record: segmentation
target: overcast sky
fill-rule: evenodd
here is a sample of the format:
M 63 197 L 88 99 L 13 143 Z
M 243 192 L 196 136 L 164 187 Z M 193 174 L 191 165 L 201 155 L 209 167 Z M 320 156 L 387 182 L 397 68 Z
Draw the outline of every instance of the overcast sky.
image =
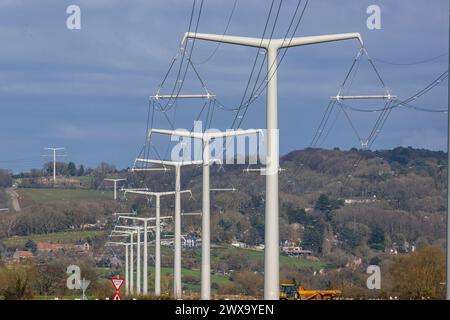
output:
M 65 147 L 69 160 L 93 166 L 104 160 L 122 167 L 131 166 L 144 142 L 148 101 L 148 96 L 155 93 L 179 47 L 183 34 L 188 27 L 192 1 L 182 0 L 71 0 L 0 0 L 0 167 L 21 170 L 42 166 L 45 146 Z M 297 33 L 298 36 L 360 31 L 370 56 L 395 65 L 374 60 L 391 93 L 401 98 L 407 98 L 430 83 L 448 68 L 448 54 L 427 63 L 414 64 L 448 52 L 448 0 L 397 0 L 311 0 Z M 282 153 L 308 147 L 331 96 L 335 95 L 359 48 L 356 40 L 290 49 L 279 68 L 279 117 Z M 208 88 L 225 105 L 236 106 L 241 100 L 254 60 L 256 49 L 222 45 L 215 52 L 216 44 L 195 41 L 192 59 Z M 443 113 L 425 113 L 408 109 L 393 111 L 373 148 L 382 149 L 404 146 L 446 150 L 447 115 Z M 227 34 L 261 37 L 271 0 L 238 0 Z M 198 32 L 223 34 L 235 0 L 205 0 Z M 361 146 L 346 118 L 341 114 L 322 146 L 327 148 L 338 147 L 345 149 Z M 374 72 L 366 61 L 362 61 L 354 82 L 353 93 L 361 94 L 381 89 Z M 200 101 L 194 105 L 180 102 L 170 116 L 176 128 L 190 128 L 199 109 Z M 425 108 L 440 109 L 447 108 L 447 81 L 413 104 Z M 249 109 L 242 128 L 263 128 L 265 124 L 265 98 L 263 94 Z M 293 0 L 284 0 L 274 37 L 283 37 L 297 2 Z M 377 117 L 375 113 L 363 114 L 354 112 L 350 114 L 362 136 L 367 136 Z M 66 8 L 73 3 L 81 8 L 81 30 L 69 30 L 66 26 Z M 366 25 L 368 5 L 380 5 L 382 30 L 369 30 Z M 222 129 L 228 128 L 235 114 L 217 109 L 211 126 Z M 185 91 L 191 93 L 203 92 L 191 70 L 186 77 Z M 168 122 L 159 114 L 155 119 L 154 128 L 168 128 Z M 169 93 L 176 75 L 172 71 L 162 92 Z

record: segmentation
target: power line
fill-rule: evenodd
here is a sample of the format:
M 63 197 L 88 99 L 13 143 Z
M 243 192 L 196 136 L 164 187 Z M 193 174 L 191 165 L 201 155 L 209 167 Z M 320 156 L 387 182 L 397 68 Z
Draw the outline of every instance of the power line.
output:
M 315 134 L 310 144 L 310 147 L 316 145 L 321 136 L 326 124 L 327 123 L 330 116 L 336 103 L 336 101 L 334 101 L 330 100 L 328 105 L 323 115 L 320 123 L 316 130 Z
M 267 79 L 267 81 L 262 81 L 256 90 L 256 94 L 252 93 L 247 103 L 245 104 L 246 106 L 245 112 L 240 121 L 238 126 L 239 128 L 242 124 L 249 105 L 256 101 L 257 99 L 266 88 L 276 72 L 272 72 L 274 65 L 273 63 L 268 70 L 267 74 L 264 79 Z M 309 2 L 309 0 L 306 0 L 305 4 L 290 38 L 288 45 L 284 50 L 276 66 L 275 71 L 277 71 L 284 59 L 286 54 L 290 47 L 290 45 L 297 32 Z M 284 42 L 288 37 L 289 33 L 296 16 L 299 8 L 303 0 L 299 0 L 298 4 L 295 11 L 290 24 L 284 38 Z M 277 52 L 277 59 L 279 55 L 279 52 Z M 270 78 L 268 76 L 272 71 Z
M 238 108 L 234 108 L 229 110 L 224 106 L 216 99 L 214 101 L 214 105 L 219 107 L 220 109 L 228 111 L 237 111 L 236 115 L 233 121 L 233 125 L 230 127 L 233 127 L 236 121 L 244 102 L 253 77 L 258 60 L 259 59 L 260 49 L 258 49 L 254 61 L 250 75 L 240 104 Z M 272 14 L 275 2 L 275 0 L 272 0 L 267 18 L 265 24 L 261 41 L 261 45 L 264 38 L 268 28 Z M 279 11 L 280 11 L 283 0 L 281 0 L 278 9 L 278 13 L 273 26 L 272 31 L 272 35 L 275 28 L 278 17 Z M 187 180 L 186 185 L 190 183 L 196 173 L 197 167 L 191 171 L 191 177 Z M 204 83 L 197 71 L 194 65 L 195 64 L 191 64 L 193 69 L 196 73 L 202 83 Z M 205 105 L 201 111 L 203 112 Z M 265 63 L 263 59 L 262 64 Z M 199 116 L 202 114 L 200 112 Z
M 389 116 L 392 110 L 392 106 L 395 101 L 389 98 L 383 109 L 380 109 L 381 113 L 378 117 L 366 141 L 363 141 L 355 125 L 351 119 L 348 113 L 343 106 L 343 102 L 337 99 L 336 100 L 340 107 L 339 112 L 333 122 L 333 127 L 341 111 L 344 113 L 357 137 L 364 149 L 370 149 L 386 123 Z M 370 64 L 374 70 L 382 86 L 387 92 L 389 97 L 390 94 L 381 75 L 373 62 L 366 49 L 363 46 L 356 56 L 341 86 L 337 97 L 339 97 L 341 93 L 345 88 L 345 86 L 353 71 L 355 69 L 353 76 L 347 91 L 347 93 L 352 85 L 359 67 L 360 58 L 364 52 Z M 330 104 L 329 104 L 314 137 L 311 145 L 315 144 L 319 141 L 320 137 L 324 130 L 330 116 Z M 356 169 L 363 158 L 361 155 L 354 163 L 349 174 L 346 179 L 341 190 L 349 183 L 352 172 Z M 424 94 L 422 89 L 421 91 L 413 97 L 415 97 L 419 94 Z M 327 137 L 331 131 L 331 127 L 326 136 Z M 294 170 L 294 175 L 298 169 Z M 430 85 L 426 87 L 427 89 Z
M 346 94 L 348 94 L 353 84 L 360 66 L 360 61 L 361 63 L 360 57 L 363 52 L 362 47 L 358 52 L 353 61 L 340 87 L 338 95 L 339 96 L 341 92 L 345 89 L 345 86 L 351 75 L 352 77 L 350 83 L 347 89 Z M 338 100 L 330 100 L 330 101 L 326 109 L 318 128 L 317 129 L 314 137 L 309 147 L 315 146 L 319 142 L 326 127 L 328 123 L 329 118 Z M 339 113 L 342 111 L 340 107 Z M 327 136 L 328 136 L 330 131 L 328 131 Z M 325 139 L 321 142 L 323 143 Z M 355 72 L 352 71 L 355 69 Z
M 258 61 L 261 50 L 262 49 L 258 48 L 254 61 L 250 75 L 248 79 L 244 93 L 241 99 L 241 101 L 237 111 L 232 123 L 231 128 L 234 128 L 234 126 L 239 116 L 242 107 L 243 107 L 246 96 L 256 67 L 256 65 Z M 261 41 L 260 44 L 262 44 L 264 38 L 272 15 L 273 8 L 275 1 L 276 0 L 272 0 L 268 16 L 265 24 L 263 33 L 261 37 Z M 276 25 L 276 23 L 278 19 L 278 14 L 277 15 L 272 29 L 272 35 Z M 281 8 L 283 0 L 280 0 L 278 11 L 279 14 L 279 12 Z M 262 65 L 264 62 L 264 60 L 262 60 Z
M 4 160 L 0 160 L 0 163 L 4 163 L 27 162 L 32 161 L 37 159 L 37 157 L 31 157 L 29 158 L 22 158 L 14 159 Z
M 184 84 L 189 67 L 189 63 L 187 63 L 184 72 L 182 71 L 185 61 L 186 56 L 186 52 L 190 51 L 189 58 L 190 60 L 195 43 L 195 39 L 194 39 L 191 46 L 191 50 L 187 50 L 188 46 L 188 40 L 180 47 L 181 54 L 181 58 L 180 65 L 177 72 L 177 76 L 170 93 L 171 98 L 167 100 L 167 102 L 164 107 L 161 107 L 162 110 L 166 110 L 168 106 L 172 105 L 179 95 Z M 175 56 L 170 65 L 169 69 L 159 87 L 158 92 L 164 87 L 164 84 L 168 77 L 170 72 L 179 56 L 179 52 Z M 192 26 L 195 14 L 196 4 L 196 0 L 193 0 L 191 14 L 189 21 L 188 31 L 191 31 Z M 203 8 L 203 0 L 201 0 L 200 6 L 197 17 L 196 24 L 194 29 L 196 33 L 197 33 Z M 183 76 L 180 75 L 182 74 L 183 72 Z
M 411 66 L 423 64 L 427 63 L 432 62 L 449 54 L 448 51 L 437 56 L 423 60 L 418 61 L 409 63 L 406 63 L 392 62 L 377 58 L 373 58 L 374 60 L 379 62 L 382 63 L 397 66 Z
M 448 70 L 438 76 L 438 77 L 425 87 L 417 92 L 417 93 L 413 95 L 408 98 L 398 102 L 389 107 L 392 109 L 403 107 L 407 107 L 418 111 L 429 112 L 448 112 L 448 110 L 442 109 L 431 109 L 414 106 L 410 102 L 414 101 L 423 96 L 429 92 L 441 83 L 448 78 Z M 341 101 L 341 103 L 344 107 L 351 110 L 359 112 L 381 112 L 385 109 L 362 109 L 347 105 Z
M 139 154 L 139 156 L 143 154 L 149 155 L 150 149 L 149 145 L 151 144 L 151 139 L 148 135 L 149 126 L 153 128 L 154 120 L 154 113 L 156 105 L 161 113 L 162 113 L 172 129 L 174 129 L 174 125 L 176 113 L 174 112 L 172 121 L 166 113 L 171 109 L 167 106 L 175 106 L 178 97 L 184 84 L 189 66 L 191 63 L 190 61 L 195 41 L 192 42 L 191 50 L 187 49 L 188 43 L 186 41 L 174 57 L 171 62 L 168 70 L 165 74 L 163 79 L 161 82 L 157 91 L 159 93 L 163 87 L 170 73 L 179 57 L 181 51 L 181 59 L 174 84 L 171 91 L 171 97 L 163 107 L 159 101 L 153 100 L 149 106 L 149 109 L 147 117 L 147 123 L 145 143 Z M 191 31 L 195 14 L 196 4 L 196 0 L 193 0 L 191 12 L 189 20 L 188 31 Z M 197 32 L 203 8 L 203 0 L 201 0 L 195 27 L 195 32 Z M 182 77 L 181 77 L 183 66 L 186 59 L 186 62 L 186 66 Z M 151 124 L 149 120 L 150 108 L 152 108 L 151 119 Z M 189 51 L 189 56 L 186 58 L 186 53 Z M 168 143 L 167 154 L 170 146 Z
M 417 106 L 410 104 L 406 104 L 404 105 L 417 111 L 432 113 L 446 113 L 448 112 L 448 108 L 446 109 L 441 109 L 425 108 Z
M 193 39 L 192 42 L 191 48 L 189 51 L 188 59 L 187 62 L 186 67 L 184 71 L 183 78 L 182 78 L 176 95 L 173 99 L 175 102 L 178 97 L 183 87 L 186 77 L 190 64 L 189 62 L 191 59 L 194 48 L 195 42 L 196 39 Z M 201 0 L 195 28 L 195 33 L 197 33 L 199 25 L 203 7 L 204 0 Z M 180 64 L 180 71 L 184 60 L 186 51 L 188 44 L 189 41 L 186 41 L 185 46 L 183 50 L 183 58 Z M 176 88 L 177 84 L 180 81 L 177 75 L 177 81 L 175 84 L 174 89 Z M 164 109 L 169 105 L 172 99 L 168 99 L 168 101 Z M 172 91 L 171 95 L 173 95 L 174 91 Z M 194 9 L 195 7 L 195 0 L 194 1 Z
M 245 108 L 238 125 L 237 126 L 238 129 L 241 126 L 244 120 L 249 107 L 258 98 L 261 93 L 268 85 L 268 84 L 272 79 L 274 73 L 272 73 L 269 79 L 269 75 L 272 71 L 273 66 L 274 68 L 274 63 L 268 66 L 268 70 L 266 75 L 258 87 L 256 88 L 259 79 L 261 74 L 262 68 L 264 64 L 264 60 L 263 60 L 256 80 L 249 98 L 244 104 L 242 99 L 240 106 L 238 107 L 236 115 L 233 121 L 232 127 L 233 127 L 240 113 L 241 108 Z M 275 68 L 276 72 L 282 63 L 292 41 L 295 35 L 302 20 L 308 4 L 309 0 L 306 0 L 305 4 L 290 38 L 288 47 L 284 50 L 279 62 Z M 298 13 L 302 0 L 299 0 L 287 30 L 284 37 L 283 42 L 287 40 L 288 37 Z M 269 40 L 269 44 L 272 39 L 281 6 L 281 0 L 274 22 Z M 260 48 L 259 50 L 258 48 L 256 60 L 259 56 Z M 277 59 L 280 54 L 278 50 L 277 55 Z M 268 15 L 268 22 L 270 18 L 270 14 Z M 264 37 L 265 31 L 261 40 L 262 41 Z M 228 143 L 226 147 L 228 149 Z M 244 93 L 243 100 L 245 97 Z M 251 76 L 249 80 L 250 82 Z
M 263 67 L 264 67 L 264 61 L 263 59 L 260 65 L 257 77 L 254 83 L 251 94 L 249 96 L 249 100 L 253 99 L 259 79 L 260 79 Z M 269 44 L 271 43 L 278 19 L 282 3 L 281 1 L 277 12 L 272 30 L 269 39 Z M 237 127 L 240 127 L 244 119 L 248 109 L 249 105 L 250 104 L 246 103 L 243 115 L 242 115 L 238 125 Z M 285 40 L 294 20 L 293 20 L 298 10 L 301 0 L 298 2 L 297 9 L 294 15 L 288 28 L 288 30 L 285 36 Z M 263 81 L 268 78 L 268 73 L 272 71 L 273 64 L 272 64 L 269 69 L 262 81 Z M 280 52 L 277 52 L 277 58 L 279 53 Z
M 420 111 L 420 112 L 437 113 L 447 113 L 449 109 L 439 108 L 429 108 L 421 107 L 407 103 L 403 103 L 400 105 L 395 105 L 389 108 L 393 109 L 401 107 L 405 107 L 411 110 Z M 383 109 L 364 109 L 351 106 L 341 102 L 341 106 L 352 111 L 363 113 L 375 113 L 383 111 Z M 402 109 L 405 110 L 405 108 Z
M 336 124 L 339 117 L 342 112 L 342 110 L 343 109 L 339 108 L 328 130 L 326 134 L 323 138 L 319 145 L 322 146 L 324 142 L 325 142 L 329 135 L 332 131 L 334 128 L 335 124 Z
M 153 99 L 149 104 L 148 109 L 146 130 L 145 143 L 138 155 L 139 158 L 143 154 L 148 154 L 149 150 L 149 146 L 151 143 L 151 137 L 148 136 L 149 126 L 153 128 L 154 114 L 155 106 L 155 102 Z M 181 52 L 184 58 L 185 50 L 180 49 L 175 55 L 170 64 L 168 69 L 163 78 L 159 86 L 157 91 L 158 93 L 164 87 L 165 83 Z M 177 73 L 177 77 L 172 88 L 172 96 L 175 91 L 178 83 L 180 79 L 181 70 L 184 59 L 181 59 L 180 66 Z M 196 4 L 196 0 L 193 0 L 191 12 L 189 20 L 188 30 L 191 30 L 192 23 L 194 16 Z M 152 116 L 151 125 L 149 120 L 150 112 L 150 108 L 152 108 Z M 160 105 L 160 112 L 163 108 Z M 184 47 L 188 46 L 185 42 Z M 168 100 L 168 105 L 170 102 Z
M 224 35 L 226 34 L 228 30 L 236 8 L 238 0 L 235 0 L 230 14 L 224 31 L 223 34 Z M 221 44 L 220 41 L 216 46 L 212 53 L 204 60 L 200 62 L 194 63 L 197 65 L 205 64 L 211 60 L 217 52 Z

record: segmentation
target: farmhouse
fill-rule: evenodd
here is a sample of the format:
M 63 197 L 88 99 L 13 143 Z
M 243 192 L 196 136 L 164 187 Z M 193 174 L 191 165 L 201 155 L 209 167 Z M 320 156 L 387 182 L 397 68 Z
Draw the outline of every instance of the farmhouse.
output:
M 16 262 L 20 262 L 24 260 L 29 259 L 34 257 L 32 252 L 28 251 L 24 251 L 16 250 L 12 258 L 13 261 Z

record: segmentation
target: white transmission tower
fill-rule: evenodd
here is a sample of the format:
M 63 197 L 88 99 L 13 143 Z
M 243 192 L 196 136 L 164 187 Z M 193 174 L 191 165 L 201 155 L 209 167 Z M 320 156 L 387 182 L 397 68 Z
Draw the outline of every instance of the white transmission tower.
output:
M 265 241 L 264 298 L 267 300 L 279 300 L 279 187 L 278 183 L 279 177 L 279 139 L 278 116 L 278 108 L 277 104 L 278 100 L 277 88 L 278 82 L 277 76 L 278 64 L 278 50 L 298 46 L 303 46 L 338 41 L 353 39 L 357 39 L 363 47 L 363 42 L 359 33 L 353 33 L 315 36 L 301 37 L 278 39 L 266 39 L 225 35 L 208 34 L 189 32 L 183 38 L 183 43 L 189 38 L 265 49 L 267 53 L 267 77 L 268 81 L 267 86 L 267 105 L 266 109 L 267 119 L 267 131 L 266 184 L 265 229 Z M 207 296 L 202 293 L 202 299 Z
M 156 230 L 155 253 L 155 296 L 161 296 L 160 277 L 161 262 L 160 245 L 161 223 L 161 219 L 167 217 L 160 217 L 160 198 L 166 196 L 175 195 L 176 193 L 175 191 L 167 192 L 156 192 L 144 191 L 132 189 L 125 189 L 124 192 L 127 193 L 137 194 L 149 196 L 154 196 L 156 199 L 156 217 L 155 221 L 156 225 Z M 191 193 L 190 189 L 184 191 L 180 191 L 180 193 Z M 130 217 L 121 217 L 125 219 Z
M 114 200 L 118 199 L 117 198 L 117 182 L 124 181 L 126 181 L 126 179 L 119 179 L 107 178 L 103 180 L 108 181 L 112 181 L 114 184 Z
M 170 161 L 162 160 L 142 159 L 138 158 L 135 162 L 139 162 L 155 164 L 159 164 L 165 166 L 171 166 L 175 168 L 175 203 L 174 226 L 174 295 L 176 299 L 181 299 L 182 290 L 181 275 L 181 169 L 183 166 L 196 165 L 202 164 L 204 162 L 202 160 L 196 161 Z M 138 171 L 142 169 L 132 169 Z M 165 170 L 165 168 L 161 168 L 161 170 Z
M 156 133 L 198 139 L 202 139 L 203 149 L 203 159 L 202 163 L 203 167 L 202 177 L 203 181 L 202 202 L 202 251 L 201 274 L 201 300 L 210 300 L 211 294 L 211 274 L 210 251 L 210 169 L 211 160 L 210 153 L 210 141 L 213 139 L 246 135 L 261 133 L 261 130 L 241 130 L 221 132 L 205 132 L 207 133 L 197 132 L 177 131 L 158 129 L 151 129 L 149 134 Z
M 63 150 L 66 148 L 60 148 L 46 147 L 45 150 L 49 150 L 53 151 L 53 182 L 56 183 L 56 156 L 61 157 L 66 155 L 59 155 L 58 156 L 57 151 Z

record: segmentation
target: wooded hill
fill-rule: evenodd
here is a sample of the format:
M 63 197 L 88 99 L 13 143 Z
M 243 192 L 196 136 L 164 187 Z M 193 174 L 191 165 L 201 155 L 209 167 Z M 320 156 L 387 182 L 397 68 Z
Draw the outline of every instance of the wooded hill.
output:
M 280 174 L 280 240 L 291 242 L 309 250 L 332 270 L 360 269 L 362 275 L 367 265 L 372 264 L 389 265 L 395 253 L 402 254 L 430 245 L 443 246 L 445 233 L 447 158 L 447 153 L 407 148 L 397 148 L 392 150 L 364 151 L 353 149 L 348 151 L 312 149 L 291 152 L 282 158 L 280 163 L 283 170 Z M 0 238 L 73 230 L 77 230 L 87 223 L 94 223 L 100 219 L 107 219 L 110 227 L 113 223 L 112 212 L 116 210 L 137 210 L 139 214 L 145 215 L 154 212 L 153 203 L 144 197 L 121 197 L 117 203 L 107 199 L 110 195 L 95 190 L 106 188 L 102 181 L 105 177 L 118 176 L 127 178 L 127 187 L 146 187 L 159 191 L 173 190 L 173 173 L 132 173 L 125 170 L 118 172 L 113 166 L 104 164 L 93 170 L 89 170 L 89 176 L 82 176 L 83 188 L 93 188 L 89 190 L 69 189 L 65 190 L 43 189 L 69 193 L 80 192 L 79 198 L 60 195 L 65 199 L 57 200 L 48 196 L 42 202 L 32 189 L 18 189 L 25 207 L 18 213 L 0 214 Z M 252 245 L 264 243 L 264 205 L 265 177 L 257 172 L 245 173 L 246 165 L 224 166 L 214 165 L 211 170 L 211 188 L 237 188 L 238 192 L 213 192 L 211 197 L 212 213 L 212 241 L 216 244 L 229 244 L 235 240 Z M 185 167 L 182 171 L 182 189 L 191 189 L 194 197 L 182 196 L 182 209 L 187 212 L 197 212 L 201 210 L 201 167 Z M 200 233 L 200 217 L 183 217 L 183 229 L 185 233 Z M 284 279 L 301 276 L 313 270 L 284 266 L 282 272 Z M 306 284 L 317 287 L 329 287 L 331 282 L 330 277 L 325 280 L 307 278 Z M 163 215 L 173 213 L 173 198 L 162 199 Z M 262 271 L 262 262 L 253 266 L 256 271 Z M 361 279 L 352 272 L 349 278 Z M 90 192 L 97 193 L 98 199 L 94 198 Z M 82 196 L 82 191 L 90 194 Z

